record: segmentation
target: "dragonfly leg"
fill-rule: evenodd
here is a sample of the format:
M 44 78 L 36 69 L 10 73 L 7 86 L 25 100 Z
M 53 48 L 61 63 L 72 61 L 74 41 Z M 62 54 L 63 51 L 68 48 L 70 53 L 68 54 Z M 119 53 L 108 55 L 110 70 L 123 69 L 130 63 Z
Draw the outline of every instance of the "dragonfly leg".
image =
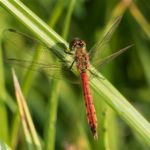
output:
M 74 59 L 69 68 L 71 70 L 73 65 L 75 61 Z
M 71 55 L 75 54 L 73 52 L 64 50 L 65 53 Z

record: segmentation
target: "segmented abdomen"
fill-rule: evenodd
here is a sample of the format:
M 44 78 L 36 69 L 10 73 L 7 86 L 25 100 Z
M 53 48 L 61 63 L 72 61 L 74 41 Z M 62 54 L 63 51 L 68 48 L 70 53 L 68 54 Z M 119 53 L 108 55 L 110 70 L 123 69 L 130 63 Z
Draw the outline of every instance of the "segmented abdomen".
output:
M 87 72 L 82 72 L 81 74 L 82 84 L 83 88 L 84 96 L 85 103 L 87 116 L 88 122 L 90 126 L 92 133 L 95 139 L 99 138 L 98 137 L 97 134 L 97 119 L 95 111 L 95 107 L 94 107 L 92 95 L 90 89 L 88 80 L 88 76 Z

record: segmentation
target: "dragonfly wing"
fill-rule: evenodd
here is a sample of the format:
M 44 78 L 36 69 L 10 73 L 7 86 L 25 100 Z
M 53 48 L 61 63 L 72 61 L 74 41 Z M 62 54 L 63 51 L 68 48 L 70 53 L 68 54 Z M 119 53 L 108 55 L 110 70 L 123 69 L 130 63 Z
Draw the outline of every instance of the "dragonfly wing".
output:
M 103 36 L 102 40 L 98 40 L 100 41 L 98 42 L 90 49 L 89 53 L 89 57 L 91 62 L 98 58 L 99 56 L 100 58 L 100 54 L 104 48 L 104 47 L 109 40 L 111 39 L 112 35 L 118 26 L 120 22 L 122 17 L 120 16 L 116 18 L 111 21 L 106 28 L 106 29 Z
M 133 45 L 134 44 L 130 45 L 112 54 L 101 60 L 99 60 L 95 63 L 95 67 L 98 69 L 102 68 L 102 66 L 103 66 L 111 61 L 117 57 L 121 54 L 125 52 L 127 50 L 133 46 Z
M 50 48 L 45 46 L 44 44 L 37 40 L 23 33 L 17 31 L 13 29 L 8 29 L 10 30 L 5 30 L 3 35 L 3 52 L 5 61 L 14 66 L 18 66 L 26 69 L 30 69 L 32 71 L 45 72 L 48 76 L 48 77 L 56 79 L 65 79 L 69 81 L 69 78 L 65 77 L 66 75 L 71 73 L 71 72 L 67 67 L 65 64 L 66 64 L 66 61 L 61 62 L 55 59 L 57 58 L 50 52 Z M 72 73 L 72 76 L 76 76 Z M 56 62 L 56 64 L 53 63 Z
M 8 55 L 7 56 L 7 57 L 19 59 L 21 58 L 25 58 L 38 60 L 38 62 L 54 63 L 53 62 L 53 60 L 57 59 L 56 58 L 51 51 L 52 47 L 47 47 L 45 44 L 38 40 L 24 33 L 16 31 L 17 30 L 11 29 L 6 29 L 8 30 L 4 30 L 3 37 L 2 45 L 3 45 L 4 54 Z
M 74 84 L 78 84 L 79 83 L 79 79 L 78 76 L 77 76 L 70 70 L 69 69 L 66 65 L 65 63 L 62 63 L 58 65 L 54 64 L 48 64 L 42 63 L 31 61 L 19 59 L 10 58 L 5 60 L 7 63 L 12 65 L 13 66 L 17 67 L 21 67 L 21 69 L 28 69 L 32 71 L 36 71 L 40 73 L 43 72 L 50 78 L 53 79 L 65 80 L 66 81 Z

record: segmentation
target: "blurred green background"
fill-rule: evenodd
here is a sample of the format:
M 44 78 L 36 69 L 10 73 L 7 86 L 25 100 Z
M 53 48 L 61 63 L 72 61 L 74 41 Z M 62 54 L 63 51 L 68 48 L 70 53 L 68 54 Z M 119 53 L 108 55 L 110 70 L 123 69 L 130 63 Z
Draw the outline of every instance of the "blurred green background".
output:
M 101 37 L 106 25 L 112 16 L 122 15 L 123 17 L 120 24 L 108 45 L 105 55 L 107 55 L 131 44 L 135 45 L 125 53 L 104 67 L 103 67 L 101 71 L 104 75 L 130 102 L 149 122 L 150 118 L 150 61 L 150 52 L 149 47 L 150 31 L 150 27 L 148 23 L 150 18 L 150 2 L 146 0 L 137 0 L 134 2 L 126 0 L 118 1 L 120 0 L 100 0 L 80 0 L 72 2 L 68 0 L 26 0 L 21 1 L 34 12 L 43 20 L 49 24 L 56 32 L 64 37 L 68 42 L 75 37 L 79 37 L 86 41 L 89 50 Z M 52 130 L 56 132 L 56 140 L 53 139 L 55 144 L 55 149 L 76 150 L 83 150 L 90 149 L 97 150 L 101 149 L 112 150 L 148 150 L 149 148 L 142 139 L 133 132 L 119 116 L 92 91 L 94 98 L 94 104 L 96 108 L 96 113 L 98 117 L 99 133 L 99 141 L 94 141 L 87 122 L 81 86 L 68 83 L 62 80 L 51 80 L 46 76 L 44 72 L 41 74 L 34 72 L 31 78 L 26 75 L 27 70 L 21 68 L 17 68 L 17 75 L 27 101 L 34 124 L 44 146 L 44 144 L 46 135 L 50 109 L 55 109 L 56 114 L 54 116 L 51 123 Z M 26 149 L 24 134 L 18 116 L 17 106 L 10 67 L 4 63 L 2 51 L 1 50 L 0 63 L 0 141 L 2 141 L 14 149 L 22 150 Z M 28 30 L 11 15 L 2 8 L 0 6 L 0 38 L 2 39 L 4 35 L 2 30 L 9 28 L 13 28 L 26 33 L 30 34 Z M 66 19 L 70 6 L 72 8 L 71 19 L 68 23 Z M 18 43 L 19 47 L 24 46 L 21 38 Z M 68 26 L 68 31 L 66 26 Z M 51 101 L 52 99 L 56 101 Z

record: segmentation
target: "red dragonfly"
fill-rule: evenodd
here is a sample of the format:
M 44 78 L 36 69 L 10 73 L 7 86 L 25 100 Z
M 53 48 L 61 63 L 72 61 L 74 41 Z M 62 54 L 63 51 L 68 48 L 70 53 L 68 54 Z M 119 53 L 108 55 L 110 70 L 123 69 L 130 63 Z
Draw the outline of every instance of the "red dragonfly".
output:
M 64 61 L 59 64 L 53 64 L 48 61 L 52 60 L 48 58 L 49 52 L 50 50 L 43 46 L 43 44 L 42 43 L 42 48 L 38 49 L 34 47 L 37 45 L 39 45 L 39 41 L 31 38 L 25 34 L 15 31 L 17 30 L 10 29 L 5 32 L 3 46 L 4 48 L 4 53 L 6 56 L 7 62 L 21 66 L 25 67 L 32 70 L 45 71 L 50 77 L 59 78 L 63 73 L 63 75 L 70 71 L 74 65 L 75 64 L 76 64 L 76 68 L 80 75 L 84 96 L 87 117 L 94 139 L 98 139 L 97 126 L 97 117 L 95 112 L 95 108 L 93 104 L 93 100 L 89 84 L 89 80 L 90 78 L 95 76 L 93 72 L 91 75 L 87 73 L 91 73 L 90 68 L 91 63 L 94 66 L 98 69 L 102 67 L 102 66 L 118 56 L 132 46 L 133 45 L 131 45 L 120 50 L 112 54 L 101 60 L 99 58 L 99 54 L 101 53 L 104 46 L 109 41 L 111 37 L 118 25 L 121 19 L 121 17 L 117 17 L 113 22 L 101 40 L 97 43 L 95 45 L 89 52 L 87 52 L 86 47 L 86 43 L 82 40 L 78 38 L 73 39 L 70 43 L 70 52 L 66 52 L 66 54 L 68 54 L 73 55 L 74 61 L 70 64 L 70 68 L 65 64 L 69 62 Z M 40 59 L 37 60 L 39 61 L 34 61 L 27 59 L 31 55 L 28 55 L 32 53 L 31 51 L 34 51 L 34 54 L 39 52 L 40 50 Z M 23 52 L 22 47 L 14 48 L 14 45 L 17 46 L 21 37 L 25 42 L 25 44 L 30 45 L 26 48 L 24 48 L 24 55 Z M 21 48 L 21 54 L 20 52 L 19 54 L 20 50 Z M 51 55 L 50 58 L 52 58 Z M 33 45 L 34 42 L 34 46 Z

